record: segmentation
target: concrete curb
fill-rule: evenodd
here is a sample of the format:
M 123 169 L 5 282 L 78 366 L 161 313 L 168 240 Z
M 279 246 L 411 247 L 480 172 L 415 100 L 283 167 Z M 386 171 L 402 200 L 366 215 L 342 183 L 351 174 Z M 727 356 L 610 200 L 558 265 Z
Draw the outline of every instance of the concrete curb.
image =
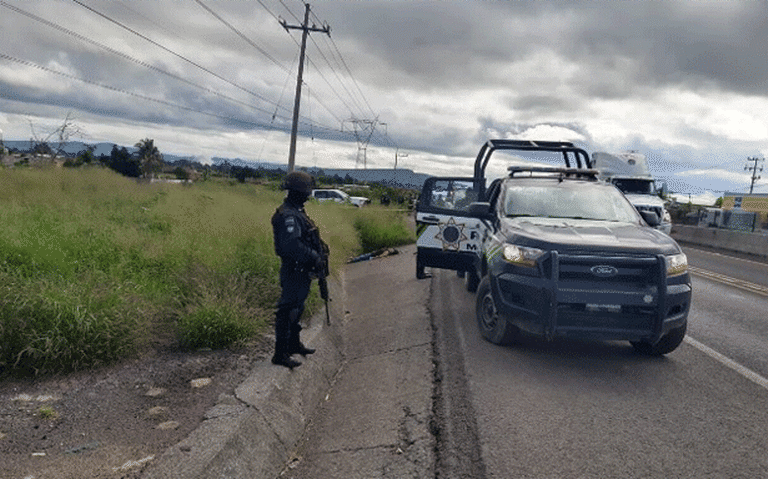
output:
M 203 423 L 181 442 L 171 447 L 149 465 L 141 477 L 148 479 L 161 478 L 248 478 L 277 477 L 285 466 L 303 434 L 309 420 L 328 392 L 343 361 L 342 346 L 339 331 L 343 319 L 345 297 L 342 277 L 341 281 L 329 281 L 332 300 L 332 327 L 326 326 L 324 310 L 313 317 L 302 333 L 302 342 L 318 350 L 312 356 L 301 360 L 303 364 L 293 370 L 272 365 L 268 360 L 255 364 L 252 373 L 236 390 L 234 395 L 222 395 L 217 404 L 206 413 Z
M 670 235 L 676 240 L 683 243 L 719 249 L 727 251 L 752 255 L 764 260 L 768 258 L 768 235 L 758 232 L 754 233 L 716 228 L 702 227 L 687 225 L 674 225 Z

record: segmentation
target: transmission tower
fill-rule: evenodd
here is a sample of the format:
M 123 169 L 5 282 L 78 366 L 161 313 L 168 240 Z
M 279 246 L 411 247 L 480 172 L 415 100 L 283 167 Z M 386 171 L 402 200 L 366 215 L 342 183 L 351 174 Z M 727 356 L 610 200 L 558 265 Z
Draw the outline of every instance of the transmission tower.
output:
M 363 169 L 367 168 L 367 146 L 376 128 L 377 124 L 385 125 L 384 123 L 380 123 L 377 119 L 372 120 L 351 118 L 342 123 L 342 131 L 345 131 L 344 127 L 344 123 L 348 122 L 352 124 L 352 131 L 354 134 L 357 141 L 358 148 L 355 167 L 358 168 L 362 160 Z

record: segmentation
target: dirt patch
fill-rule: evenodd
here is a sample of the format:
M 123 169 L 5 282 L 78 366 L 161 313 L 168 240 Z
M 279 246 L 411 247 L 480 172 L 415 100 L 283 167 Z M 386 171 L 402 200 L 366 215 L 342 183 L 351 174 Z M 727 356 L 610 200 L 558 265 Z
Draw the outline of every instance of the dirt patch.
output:
M 143 358 L 130 360 L 98 370 L 37 379 L 0 378 L 0 478 L 79 478 L 138 478 L 146 465 L 160 456 L 165 449 L 182 440 L 202 422 L 205 412 L 217 402 L 221 394 L 233 395 L 235 389 L 249 374 L 255 362 L 267 360 L 272 351 L 272 342 L 267 338 L 240 351 L 159 352 Z

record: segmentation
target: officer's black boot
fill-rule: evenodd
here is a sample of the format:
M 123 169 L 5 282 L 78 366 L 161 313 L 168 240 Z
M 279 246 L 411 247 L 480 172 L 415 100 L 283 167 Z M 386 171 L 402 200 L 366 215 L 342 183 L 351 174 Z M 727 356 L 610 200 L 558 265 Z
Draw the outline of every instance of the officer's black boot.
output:
M 292 370 L 293 368 L 302 365 L 299 361 L 292 359 L 286 349 L 286 345 L 282 341 L 276 340 L 275 352 L 271 360 L 273 364 L 278 365 L 284 366 Z
M 302 329 L 300 325 L 291 325 L 291 334 L 289 342 L 289 354 L 299 354 L 305 357 L 310 354 L 313 354 L 316 350 L 312 348 L 309 348 L 302 344 L 300 340 L 300 333 L 301 329 Z
M 291 330 L 289 320 L 288 312 L 284 311 L 278 310 L 275 321 L 275 352 L 271 360 L 273 364 L 288 367 L 290 370 L 302 364 L 291 358 L 291 353 L 289 349 Z

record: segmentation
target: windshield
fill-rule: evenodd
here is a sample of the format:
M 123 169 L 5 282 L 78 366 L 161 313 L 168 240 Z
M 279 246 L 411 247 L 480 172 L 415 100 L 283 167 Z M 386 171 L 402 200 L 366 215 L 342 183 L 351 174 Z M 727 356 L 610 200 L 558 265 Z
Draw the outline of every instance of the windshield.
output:
M 614 185 L 626 194 L 653 194 L 653 180 L 635 179 L 613 179 Z
M 593 183 L 579 184 L 575 183 L 569 184 L 565 187 L 560 183 L 553 183 L 549 185 L 509 185 L 505 191 L 504 202 L 504 211 L 507 217 L 531 216 L 533 217 L 570 218 L 622 222 L 638 222 L 637 214 L 632 206 L 617 189 L 609 186 L 599 186 Z

